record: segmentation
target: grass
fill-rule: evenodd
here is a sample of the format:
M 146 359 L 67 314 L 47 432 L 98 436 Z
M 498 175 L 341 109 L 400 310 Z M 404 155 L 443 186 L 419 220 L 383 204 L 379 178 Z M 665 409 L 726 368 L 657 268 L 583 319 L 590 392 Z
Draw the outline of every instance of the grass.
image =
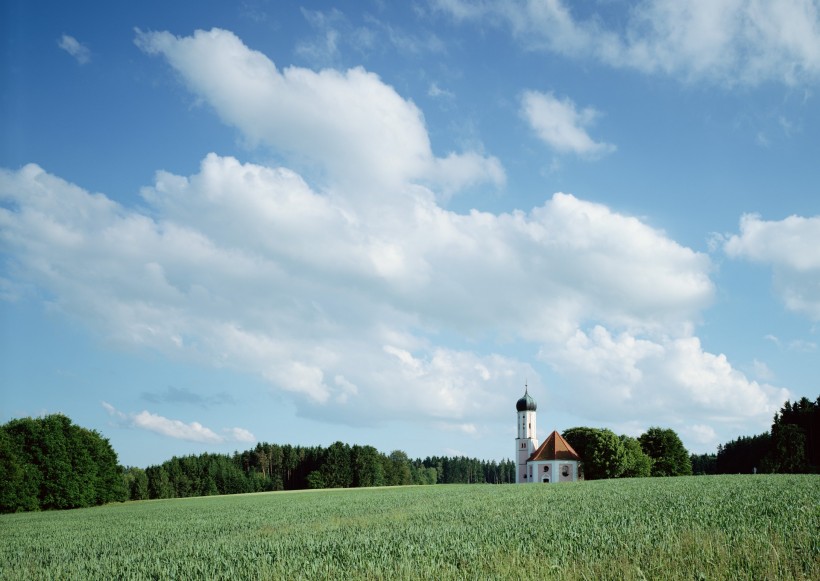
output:
M 567 579 L 820 579 L 820 476 L 760 475 L 615 480 L 555 485 L 462 485 L 277 493 L 135 502 L 81 510 L 0 516 L 0 579 L 104 578 L 345 579 L 462 579 L 466 578 Z

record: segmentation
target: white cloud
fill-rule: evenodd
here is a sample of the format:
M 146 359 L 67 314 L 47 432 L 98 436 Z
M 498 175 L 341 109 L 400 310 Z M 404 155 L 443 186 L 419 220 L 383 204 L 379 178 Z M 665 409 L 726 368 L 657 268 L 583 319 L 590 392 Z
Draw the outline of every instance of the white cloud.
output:
M 580 330 L 565 344 L 543 349 L 540 356 L 564 375 L 574 379 L 576 388 L 571 406 L 583 414 L 603 420 L 610 417 L 654 417 L 653 422 L 680 424 L 687 418 L 696 417 L 715 423 L 732 424 L 743 418 L 766 422 L 790 395 L 787 390 L 748 379 L 744 374 L 733 368 L 724 355 L 717 355 L 704 351 L 697 337 L 638 337 L 627 331 L 615 335 L 602 326 L 596 326 L 588 332 Z
M 150 431 L 173 438 L 196 442 L 207 443 L 219 443 L 224 440 L 211 430 L 203 426 L 197 422 L 185 423 L 179 420 L 173 420 L 147 411 L 143 411 L 132 416 L 132 422 L 135 427 Z
M 741 258 L 771 266 L 774 273 L 774 286 L 787 308 L 792 311 L 803 314 L 815 321 L 820 321 L 820 216 L 809 217 L 791 216 L 779 221 L 767 221 L 752 213 L 742 216 L 740 223 L 740 233 L 729 237 L 724 244 L 725 253 L 732 258 Z
M 309 175 L 208 154 L 192 176 L 159 171 L 153 185 L 143 190 L 144 207 L 123 207 L 102 194 L 92 194 L 32 164 L 15 171 L 0 170 L 0 236 L 12 279 L 42 290 L 53 308 L 77 319 L 111 341 L 264 377 L 274 389 L 288 393 L 303 415 L 356 424 L 400 420 L 460 426 L 462 434 L 490 419 L 505 418 L 525 378 L 537 389 L 542 379 L 526 361 L 536 351 L 561 374 L 560 393 L 577 394 L 587 418 L 601 413 L 605 401 L 624 423 L 646 423 L 670 409 L 722 423 L 767 417 L 772 405 L 782 405 L 783 390 L 749 381 L 722 356 L 706 353 L 693 333 L 695 322 L 714 294 L 709 256 L 684 247 L 637 218 L 559 192 L 530 211 L 454 213 L 439 205 L 428 186 L 445 191 L 502 170 L 476 152 L 434 158 L 419 110 L 361 68 L 346 72 L 287 69 L 283 74 L 264 56 L 249 50 L 231 33 L 212 31 L 181 40 L 164 33 L 138 36 L 145 50 L 162 52 L 218 113 L 252 138 L 286 150 L 290 145 L 272 128 L 286 128 L 297 144 L 290 150 L 326 169 L 324 191 L 315 190 Z M 228 437 L 200 426 L 145 413 L 139 417 L 142 427 L 201 438 Z M 356 111 L 356 98 L 375 111 L 370 128 L 358 128 L 336 119 L 345 110 L 329 100 L 334 91 Z M 334 164 L 341 144 L 347 138 L 357 176 Z M 385 176 L 381 160 L 399 169 L 400 179 Z M 408 146 L 381 131 L 407 132 Z M 355 184 L 380 183 L 376 191 Z
M 625 22 L 608 20 L 605 13 L 596 13 L 583 20 L 573 14 L 574 5 L 561 0 L 528 0 L 524 4 L 495 1 L 472 3 L 461 0 L 439 0 L 435 5 L 458 21 L 476 21 L 505 24 L 526 48 L 583 58 L 592 58 L 610 66 L 630 68 L 652 74 L 663 74 L 690 81 L 754 85 L 769 81 L 793 84 L 815 81 L 820 75 L 820 22 L 818 6 L 814 0 L 700 0 L 688 2 L 673 0 L 643 0 L 631 8 Z
M 685 437 L 695 442 L 702 447 L 710 451 L 714 450 L 716 446 L 719 442 L 717 433 L 711 426 L 702 424 L 694 424 L 683 428 L 682 431 Z
M 586 128 L 592 124 L 599 114 L 596 110 L 588 107 L 578 112 L 574 103 L 569 98 L 559 99 L 551 94 L 546 94 L 534 91 L 527 91 L 522 96 L 522 114 L 542 141 L 560 153 L 570 153 L 593 157 L 612 152 L 616 149 L 613 145 L 595 141 L 588 135 Z
M 63 34 L 58 42 L 58 46 L 76 59 L 77 62 L 82 65 L 91 61 L 91 52 L 89 48 L 78 41 L 72 36 Z
M 238 442 L 255 442 L 257 438 L 249 431 L 242 428 L 232 428 L 223 430 L 226 436 L 220 436 L 212 430 L 195 421 L 187 423 L 180 420 L 170 419 L 144 410 L 134 414 L 125 414 L 106 402 L 102 402 L 103 407 L 109 415 L 117 419 L 125 426 L 138 428 L 176 439 L 202 443 L 223 443 L 227 441 Z
M 126 420 L 127 418 L 126 414 L 118 410 L 113 406 L 107 402 L 103 401 L 101 404 L 108 414 L 121 420 Z
M 464 434 L 472 436 L 477 434 L 479 431 L 478 427 L 474 424 L 470 423 L 458 423 L 440 422 L 436 422 L 435 426 L 438 430 L 452 432 L 460 432 Z
M 370 197 L 413 183 L 443 184 L 449 192 L 479 182 L 504 183 L 504 172 L 498 159 L 469 152 L 438 158 L 433 154 L 421 111 L 411 102 L 402 98 L 376 75 L 358 67 L 344 72 L 328 69 L 319 72 L 291 66 L 281 71 L 264 55 L 248 48 L 232 32 L 214 29 L 210 31 L 198 31 L 191 37 L 178 38 L 167 32 L 137 33 L 136 42 L 146 53 L 163 55 L 192 91 L 209 102 L 225 122 L 238 128 L 252 142 L 265 144 L 291 156 L 292 161 L 318 170 L 335 186 Z
M 226 434 L 226 438 L 231 441 L 238 442 L 254 443 L 258 440 L 251 432 L 243 428 L 236 427 L 223 430 Z
M 686 332 L 693 317 L 710 302 L 713 291 L 708 257 L 680 246 L 638 220 L 561 193 L 528 214 L 456 214 L 438 207 L 423 193 L 380 208 L 376 217 L 368 201 L 316 193 L 296 174 L 210 155 L 203 160 L 200 172 L 187 178 L 160 172 L 155 185 L 142 193 L 150 208 L 146 213 L 121 207 L 102 195 L 92 195 L 32 165 L 0 173 L 0 197 L 9 204 L 0 210 L 3 241 L 12 255 L 16 277 L 47 290 L 54 308 L 78 318 L 113 340 L 257 374 L 294 396 L 316 415 L 331 401 L 348 411 L 333 410 L 340 417 L 359 417 L 362 402 L 382 411 L 381 417 L 457 417 L 467 424 L 503 408 L 523 378 L 538 376 L 528 365 L 510 358 L 476 354 L 433 344 L 428 337 L 440 331 L 495 340 L 559 344 L 592 319 L 637 333 Z

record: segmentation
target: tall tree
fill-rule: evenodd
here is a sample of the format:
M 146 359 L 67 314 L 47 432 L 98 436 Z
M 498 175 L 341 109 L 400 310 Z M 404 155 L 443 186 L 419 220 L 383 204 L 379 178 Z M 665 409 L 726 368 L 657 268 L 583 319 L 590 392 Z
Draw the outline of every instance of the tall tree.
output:
M 362 446 L 354 445 L 351 450 L 351 462 L 353 466 L 354 486 L 360 487 L 385 486 L 385 479 L 384 464 L 381 459 L 382 455 L 377 449 L 371 446 Z
M 0 427 L 4 436 L 0 441 L 0 462 L 8 476 L 0 479 L 0 496 L 9 502 L 0 508 L 4 511 L 71 508 L 88 506 L 125 499 L 126 495 L 117 458 L 109 442 L 96 432 L 74 425 L 69 418 L 59 413 L 35 419 L 27 418 L 13 420 Z M 23 485 L 19 487 L 13 483 L 23 474 Z M 16 492 L 11 492 L 5 487 L 15 486 Z
M 717 454 L 703 454 L 698 454 L 700 455 L 692 454 L 690 457 L 692 468 L 692 473 L 695 475 L 709 475 L 718 473 L 717 460 Z
M 750 474 L 756 471 L 769 472 L 773 471 L 770 460 L 771 442 L 771 435 L 767 432 L 754 436 L 743 436 L 719 446 L 716 457 L 716 472 L 722 474 L 732 474 L 741 473 Z
M 626 451 L 619 437 L 609 429 L 599 429 L 594 432 L 586 447 L 587 456 L 584 461 L 584 474 L 587 479 L 596 479 L 617 478 L 623 473 L 626 467 L 627 459 Z
M 576 427 L 564 431 L 562 435 L 581 457 L 581 468 L 585 479 L 592 480 L 598 479 L 613 478 L 620 476 L 626 468 L 627 462 L 627 454 L 623 444 L 618 436 L 612 430 L 584 427 Z
M 773 428 L 771 452 L 773 460 L 772 468 L 776 471 L 782 473 L 803 473 L 808 471 L 808 465 L 806 455 L 806 448 L 807 440 L 805 432 L 800 425 L 793 423 L 784 423 Z
M 322 471 L 324 475 L 325 486 L 329 488 L 346 488 L 351 486 L 353 482 L 353 470 L 351 464 L 351 451 L 350 446 L 339 441 L 332 444 L 326 451 L 324 458 L 324 466 Z
M 625 451 L 626 458 L 625 459 L 624 470 L 620 477 L 647 477 L 651 476 L 652 460 L 643 450 L 638 440 L 625 435 L 621 435 L 620 439 Z
M 639 441 L 645 453 L 653 459 L 652 476 L 670 476 L 691 475 L 692 469 L 689 454 L 676 432 L 671 429 L 665 429 L 658 427 L 652 427 L 639 437 Z
M 26 463 L 22 450 L 8 433 L 0 428 L 0 512 L 30 511 L 39 508 L 38 489 L 39 479 L 35 473 L 32 465 Z
M 582 459 L 582 463 L 587 456 L 587 447 L 593 438 L 596 431 L 596 428 L 584 427 L 574 427 L 566 430 L 561 434 Z
M 391 452 L 388 458 L 389 469 L 388 470 L 390 485 L 408 485 L 413 483 L 411 473 L 409 460 L 406 453 L 400 450 L 396 450 Z
M 820 472 L 820 396 L 814 402 L 805 397 L 793 403 L 787 401 L 779 412 L 775 414 L 771 432 L 771 447 L 768 459 L 769 468 L 773 471 L 794 473 L 811 472 Z

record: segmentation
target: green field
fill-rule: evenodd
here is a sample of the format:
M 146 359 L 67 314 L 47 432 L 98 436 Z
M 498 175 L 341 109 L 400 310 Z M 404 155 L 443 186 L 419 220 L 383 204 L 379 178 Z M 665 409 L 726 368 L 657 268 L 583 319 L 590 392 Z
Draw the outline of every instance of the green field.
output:
M 820 475 L 757 475 L 614 480 L 555 485 L 461 485 L 275 493 L 136 502 L 69 511 L 5 515 L 0 518 L 0 579 L 92 578 L 97 579 L 132 578 L 314 579 L 325 578 L 418 579 L 504 578 L 619 579 L 820 579 Z

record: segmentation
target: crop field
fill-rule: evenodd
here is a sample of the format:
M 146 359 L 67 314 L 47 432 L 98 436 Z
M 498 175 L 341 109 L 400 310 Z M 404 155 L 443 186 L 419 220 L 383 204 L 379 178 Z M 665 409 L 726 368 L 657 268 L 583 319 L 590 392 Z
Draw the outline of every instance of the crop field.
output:
M 319 579 L 323 578 L 428 579 L 820 579 L 820 476 L 758 475 L 615 480 L 551 485 L 461 485 L 275 493 L 134 502 L 81 510 L 4 515 L 0 519 L 0 579 L 123 578 Z

